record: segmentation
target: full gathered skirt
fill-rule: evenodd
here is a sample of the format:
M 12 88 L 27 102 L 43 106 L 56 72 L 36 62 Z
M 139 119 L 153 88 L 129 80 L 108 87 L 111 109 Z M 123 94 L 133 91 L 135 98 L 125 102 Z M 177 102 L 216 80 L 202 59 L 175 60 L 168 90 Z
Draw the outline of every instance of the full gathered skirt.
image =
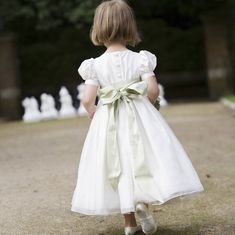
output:
M 203 191 L 203 187 L 184 149 L 160 113 L 150 102 L 146 96 L 144 96 L 133 100 L 136 111 L 137 121 L 143 144 L 147 165 L 153 177 L 157 193 L 151 194 L 152 190 L 146 191 L 141 190 L 136 183 L 134 175 L 132 146 L 130 144 L 129 132 L 131 131 L 128 121 L 126 107 L 124 103 L 120 103 L 117 119 L 117 131 L 119 154 L 122 172 L 119 182 L 117 192 L 113 189 L 108 179 L 107 174 L 105 147 L 109 113 L 107 106 L 98 104 L 97 110 L 90 125 L 84 144 L 82 151 L 79 165 L 77 182 L 72 199 L 71 206 L 71 211 L 89 215 L 106 215 L 116 213 L 126 213 L 135 211 L 135 206 L 138 201 L 155 204 L 161 204 L 173 198 L 197 192 Z

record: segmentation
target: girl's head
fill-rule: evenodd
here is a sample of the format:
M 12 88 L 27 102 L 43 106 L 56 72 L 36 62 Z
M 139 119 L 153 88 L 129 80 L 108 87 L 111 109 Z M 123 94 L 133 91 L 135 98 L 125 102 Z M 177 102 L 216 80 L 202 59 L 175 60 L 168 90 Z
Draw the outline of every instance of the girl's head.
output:
M 140 42 L 140 38 L 138 33 L 136 24 L 133 12 L 130 6 L 123 0 L 111 0 L 109 1 L 104 1 L 96 8 L 93 25 L 91 31 L 91 39 L 94 45 L 103 45 L 107 46 L 111 43 L 120 43 L 124 45 L 129 45 L 134 46 Z

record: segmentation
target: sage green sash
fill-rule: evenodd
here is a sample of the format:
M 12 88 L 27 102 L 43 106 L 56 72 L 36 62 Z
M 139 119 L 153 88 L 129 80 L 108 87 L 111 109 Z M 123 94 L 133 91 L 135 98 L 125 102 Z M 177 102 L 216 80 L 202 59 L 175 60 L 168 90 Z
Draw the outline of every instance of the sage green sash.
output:
M 144 149 L 139 128 L 137 120 L 138 116 L 135 107 L 132 100 L 147 94 L 147 83 L 144 81 L 140 81 L 139 77 L 138 79 L 137 79 L 126 82 L 117 83 L 113 85 L 106 86 L 98 90 L 98 94 L 102 105 L 107 105 L 109 113 L 108 126 L 106 141 L 106 156 L 107 164 L 108 178 L 114 190 L 117 190 L 119 179 L 122 171 L 119 156 L 118 142 L 117 138 L 116 119 L 119 108 L 120 103 L 124 102 L 126 106 L 127 112 L 130 137 L 130 144 L 132 148 L 133 153 L 134 175 L 137 183 L 140 187 L 146 191 L 155 186 L 146 162 L 145 156 Z

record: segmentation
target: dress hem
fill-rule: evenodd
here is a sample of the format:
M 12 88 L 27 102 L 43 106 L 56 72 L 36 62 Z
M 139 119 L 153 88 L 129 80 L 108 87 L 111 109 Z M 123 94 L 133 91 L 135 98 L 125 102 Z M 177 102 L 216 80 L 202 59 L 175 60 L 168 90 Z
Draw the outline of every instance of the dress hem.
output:
M 86 215 L 91 215 L 98 216 L 96 215 L 105 216 L 119 214 L 125 214 L 129 213 L 134 212 L 136 211 L 134 207 L 122 209 L 118 208 L 107 210 L 109 209 L 93 210 L 89 210 L 77 208 L 77 207 L 72 205 L 71 210 L 73 212 L 74 212 Z M 179 193 L 174 194 L 169 197 L 163 201 L 153 200 L 155 201 L 142 201 L 140 202 L 147 203 L 154 205 L 161 205 L 167 202 L 172 199 L 181 197 L 185 197 L 189 196 L 193 194 L 199 193 L 203 191 L 204 191 L 203 186 L 201 189 L 189 192 Z

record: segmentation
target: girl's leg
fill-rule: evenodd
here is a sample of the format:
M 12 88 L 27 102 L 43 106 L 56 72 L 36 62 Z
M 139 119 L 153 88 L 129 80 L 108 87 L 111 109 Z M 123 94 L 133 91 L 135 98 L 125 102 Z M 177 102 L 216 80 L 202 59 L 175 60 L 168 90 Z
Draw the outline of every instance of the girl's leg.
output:
M 124 214 L 125 222 L 125 227 L 136 227 L 137 225 L 135 217 L 135 213 L 133 212 L 129 213 L 131 214 Z M 147 206 L 148 209 L 149 207 L 150 206 L 146 203 L 143 203 Z
M 131 214 L 124 214 L 125 222 L 125 227 L 136 227 L 137 225 L 135 217 L 135 213 L 133 212 L 129 213 Z

